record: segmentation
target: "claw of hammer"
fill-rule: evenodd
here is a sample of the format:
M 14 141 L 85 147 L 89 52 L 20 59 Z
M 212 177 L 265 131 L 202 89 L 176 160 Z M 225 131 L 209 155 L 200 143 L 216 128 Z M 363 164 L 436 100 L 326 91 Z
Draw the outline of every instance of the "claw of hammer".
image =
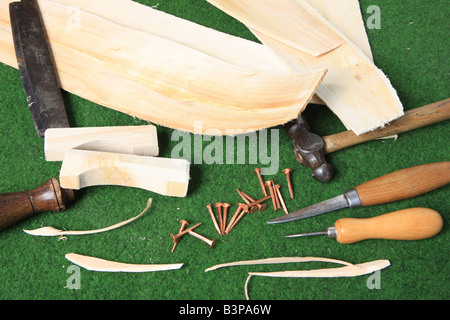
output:
M 284 125 L 285 130 L 289 138 L 293 140 L 294 144 L 294 153 L 297 161 L 302 165 L 311 169 L 313 178 L 320 182 L 327 182 L 332 178 L 334 169 L 325 159 L 325 142 L 322 137 L 309 131 L 309 126 L 303 116 L 301 114 L 297 119 Z

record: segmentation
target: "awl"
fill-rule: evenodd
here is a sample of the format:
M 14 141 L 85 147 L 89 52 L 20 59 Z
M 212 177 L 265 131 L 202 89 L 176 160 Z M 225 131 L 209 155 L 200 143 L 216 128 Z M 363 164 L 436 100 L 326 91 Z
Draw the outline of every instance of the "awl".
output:
M 442 187 L 450 182 L 450 162 L 448 161 L 417 166 L 396 171 L 364 183 L 348 191 L 341 195 L 307 207 L 283 216 L 278 217 L 268 222 L 270 224 L 293 221 L 319 215 L 340 209 L 350 207 L 350 208 L 363 207 L 397 201 L 414 197 L 436 189 Z
M 328 227 L 326 231 L 322 232 L 310 233 L 285 236 L 289 238 L 319 235 L 326 235 L 330 238 L 336 239 L 339 243 L 348 244 L 370 239 L 407 240 L 419 240 L 429 238 L 437 234 L 442 230 L 443 224 L 443 220 L 440 214 L 432 209 L 424 208 L 409 208 L 366 219 L 348 218 L 337 219 L 333 227 Z

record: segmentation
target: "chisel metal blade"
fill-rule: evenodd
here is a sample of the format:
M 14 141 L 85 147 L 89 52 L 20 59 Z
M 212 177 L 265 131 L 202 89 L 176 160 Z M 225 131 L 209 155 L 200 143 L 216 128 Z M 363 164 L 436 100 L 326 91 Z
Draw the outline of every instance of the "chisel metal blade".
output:
M 40 14 L 33 0 L 23 0 L 20 2 L 13 2 L 9 4 L 11 24 L 15 50 L 21 77 L 27 99 L 27 102 L 39 137 L 43 137 L 47 128 L 54 128 L 69 127 L 69 123 L 53 62 L 43 25 L 41 21 Z
M 286 215 L 281 216 L 267 222 L 269 224 L 273 224 L 293 221 L 306 218 L 311 217 L 330 212 L 344 208 L 351 207 L 357 207 L 361 205 L 358 195 L 354 189 L 352 189 L 343 194 L 338 196 L 318 203 L 301 209 L 293 212 Z

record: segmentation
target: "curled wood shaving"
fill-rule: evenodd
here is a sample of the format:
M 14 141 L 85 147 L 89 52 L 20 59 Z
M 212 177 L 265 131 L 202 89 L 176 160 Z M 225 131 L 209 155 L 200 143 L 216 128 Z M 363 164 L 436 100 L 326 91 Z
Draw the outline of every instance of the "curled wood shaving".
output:
M 246 280 L 244 289 L 247 300 L 249 300 L 248 289 L 248 284 L 251 276 L 280 277 L 290 278 L 309 277 L 350 277 L 359 276 L 383 269 L 389 266 L 390 264 L 389 260 L 379 260 L 355 265 L 344 261 L 326 258 L 310 257 L 283 257 L 279 258 L 272 258 L 256 260 L 239 261 L 217 265 L 206 269 L 205 272 L 215 270 L 224 267 L 250 265 L 284 263 L 309 262 L 330 262 L 344 265 L 344 267 L 323 269 L 309 270 L 284 271 L 270 272 L 249 272 L 249 275 Z
M 314 257 L 280 257 L 276 258 L 269 258 L 265 259 L 253 260 L 240 261 L 222 264 L 216 265 L 209 268 L 204 271 L 206 272 L 214 270 L 225 267 L 237 266 L 250 265 L 271 264 L 284 263 L 289 263 L 312 262 L 329 262 L 352 266 L 352 264 L 344 261 L 326 258 Z
M 110 272 L 145 272 L 162 271 L 173 270 L 181 268 L 183 264 L 130 264 L 106 260 L 94 257 L 77 254 L 73 253 L 65 254 L 65 258 L 73 263 L 78 265 L 86 269 L 91 271 Z
M 93 230 L 81 231 L 75 231 L 59 230 L 52 227 L 44 227 L 33 230 L 22 230 L 30 235 L 41 236 L 55 236 L 78 235 L 85 235 L 104 232 L 112 230 L 123 226 L 136 220 L 146 213 L 149 209 L 152 203 L 152 198 L 147 199 L 147 205 L 145 209 L 138 215 L 132 218 L 114 225 L 105 228 Z

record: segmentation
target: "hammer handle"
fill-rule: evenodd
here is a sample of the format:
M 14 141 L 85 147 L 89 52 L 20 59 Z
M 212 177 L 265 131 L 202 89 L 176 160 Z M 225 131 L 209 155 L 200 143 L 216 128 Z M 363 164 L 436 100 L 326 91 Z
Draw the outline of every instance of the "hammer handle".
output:
M 362 206 L 368 206 L 386 203 L 411 198 L 436 189 L 450 183 L 450 162 L 446 161 L 412 167 L 393 172 L 366 182 L 354 188 L 358 194 Z
M 64 211 L 66 207 L 66 203 L 74 199 L 73 190 L 66 190 L 61 188 L 57 179 L 56 178 L 52 178 L 37 188 L 27 191 L 0 194 L 0 231 L 14 224 L 38 213 L 51 211 L 56 212 Z
M 385 128 L 372 131 L 358 136 L 352 131 L 347 131 L 332 135 L 326 136 L 323 138 L 325 141 L 325 153 L 331 153 L 354 145 L 380 138 L 384 138 L 390 136 L 436 123 L 450 119 L 450 98 L 421 107 L 406 111 L 404 116 L 387 124 Z

